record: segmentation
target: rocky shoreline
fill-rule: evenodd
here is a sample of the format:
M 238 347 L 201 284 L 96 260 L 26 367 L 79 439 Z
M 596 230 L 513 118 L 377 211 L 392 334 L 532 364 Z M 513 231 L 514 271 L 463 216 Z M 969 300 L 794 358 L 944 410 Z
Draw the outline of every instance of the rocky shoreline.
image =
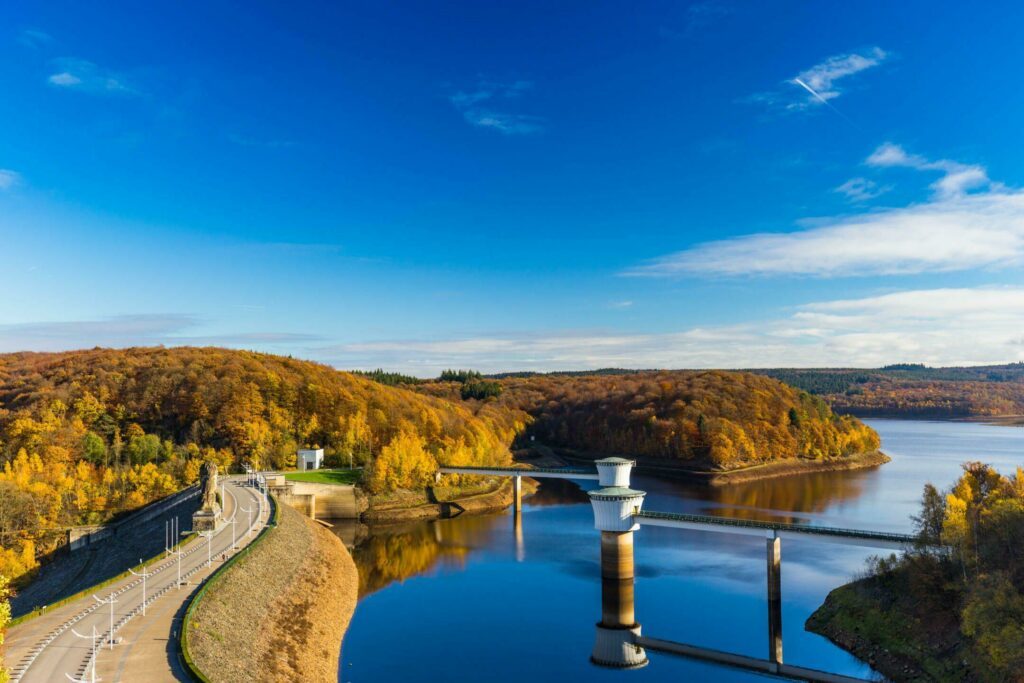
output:
M 401 522 L 448 518 L 464 514 L 480 514 L 499 511 L 513 504 L 513 490 L 511 478 L 504 478 L 493 490 L 448 501 L 429 503 L 408 507 L 371 507 L 361 514 L 360 521 L 370 524 L 387 524 Z M 524 496 L 536 489 L 536 485 L 527 477 L 524 483 Z

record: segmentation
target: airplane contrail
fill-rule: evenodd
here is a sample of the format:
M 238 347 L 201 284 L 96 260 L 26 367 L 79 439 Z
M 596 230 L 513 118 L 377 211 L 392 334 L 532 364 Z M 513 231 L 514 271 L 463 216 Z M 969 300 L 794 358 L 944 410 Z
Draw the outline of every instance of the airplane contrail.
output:
M 812 88 L 802 80 L 799 78 L 793 78 L 791 82 L 795 83 L 803 88 L 819 101 L 828 107 L 856 128 L 861 129 L 857 124 L 844 114 Z
M 800 86 L 806 90 L 814 97 L 821 102 L 831 107 L 828 101 L 820 95 L 812 88 L 799 78 L 793 78 L 792 81 Z

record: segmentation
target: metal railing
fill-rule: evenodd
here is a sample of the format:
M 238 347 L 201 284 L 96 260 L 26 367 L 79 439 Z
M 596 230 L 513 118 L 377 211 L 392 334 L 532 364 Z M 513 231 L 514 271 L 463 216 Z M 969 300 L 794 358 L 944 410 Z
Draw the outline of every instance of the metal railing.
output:
M 849 529 L 780 522 L 769 522 L 702 515 L 648 511 L 640 511 L 634 514 L 635 518 L 703 524 L 781 531 L 812 535 L 829 536 L 903 544 L 913 544 L 919 541 L 918 537 L 912 535 L 854 529 Z

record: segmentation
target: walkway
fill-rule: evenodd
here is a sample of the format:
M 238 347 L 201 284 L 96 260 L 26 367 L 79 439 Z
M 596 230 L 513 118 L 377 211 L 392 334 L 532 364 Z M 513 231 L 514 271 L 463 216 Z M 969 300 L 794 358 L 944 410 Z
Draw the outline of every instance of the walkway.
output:
M 700 515 L 646 511 L 638 511 L 632 516 L 641 526 L 660 526 L 705 531 L 730 533 L 763 537 L 798 538 L 812 537 L 818 540 L 853 545 L 900 549 L 916 544 L 917 538 L 911 535 L 882 532 L 796 524 L 780 522 L 769 522 Z

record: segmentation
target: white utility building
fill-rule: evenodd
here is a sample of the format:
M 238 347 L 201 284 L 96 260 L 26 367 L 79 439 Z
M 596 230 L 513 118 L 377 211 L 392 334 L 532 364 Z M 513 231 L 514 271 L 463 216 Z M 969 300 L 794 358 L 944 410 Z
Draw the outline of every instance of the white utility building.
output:
M 322 467 L 324 453 L 323 449 L 298 449 L 297 465 L 299 470 L 316 470 Z

